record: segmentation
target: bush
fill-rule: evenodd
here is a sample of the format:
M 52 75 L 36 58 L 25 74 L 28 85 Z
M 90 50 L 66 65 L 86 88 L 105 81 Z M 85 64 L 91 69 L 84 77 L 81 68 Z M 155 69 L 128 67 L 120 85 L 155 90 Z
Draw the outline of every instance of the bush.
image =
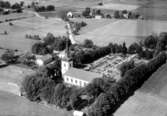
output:
M 7 50 L 1 57 L 1 59 L 5 61 L 7 63 L 16 63 L 18 58 L 19 57 L 15 55 L 15 51 L 11 50 Z

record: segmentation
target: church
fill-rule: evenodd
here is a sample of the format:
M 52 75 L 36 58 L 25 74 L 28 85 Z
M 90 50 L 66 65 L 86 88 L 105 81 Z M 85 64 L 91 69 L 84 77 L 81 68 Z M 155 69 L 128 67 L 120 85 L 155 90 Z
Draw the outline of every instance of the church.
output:
M 94 79 L 97 78 L 101 78 L 102 76 L 102 75 L 97 73 L 81 70 L 83 69 L 78 69 L 73 67 L 73 61 L 69 58 L 68 57 L 66 54 L 65 57 L 61 58 L 61 69 L 64 81 L 66 83 L 70 85 L 74 85 L 76 86 L 83 87 L 87 85 L 89 83 Z

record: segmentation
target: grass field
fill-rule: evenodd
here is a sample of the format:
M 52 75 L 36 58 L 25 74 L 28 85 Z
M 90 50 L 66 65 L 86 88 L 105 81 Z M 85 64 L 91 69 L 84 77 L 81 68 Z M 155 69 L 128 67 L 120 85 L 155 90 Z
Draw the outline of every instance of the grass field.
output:
M 46 106 L 42 104 L 38 104 L 33 102 L 28 101 L 26 98 L 17 96 L 6 92 L 0 91 L 0 116 L 72 116 L 72 113 L 70 112 L 64 111 L 66 110 L 57 109 L 49 107 Z
M 18 67 L 19 66 L 10 65 L 12 66 L 8 66 L 4 68 L 1 68 L 0 71 L 0 91 L 5 91 L 15 94 L 19 95 L 17 94 L 21 93 L 19 92 L 20 90 L 20 88 L 22 81 L 26 75 L 30 75 L 30 74 L 34 73 L 34 71 L 30 69 Z
M 0 78 L 1 82 L 8 82 L 15 83 L 19 85 L 20 85 L 22 81 L 26 75 L 30 75 L 30 74 L 34 73 L 34 71 L 30 69 L 17 66 L 13 65 L 9 65 L 9 66 L 2 68 L 0 68 Z
M 37 40 L 33 40 L 27 39 L 25 37 L 26 34 L 34 35 L 38 35 L 41 37 L 45 36 L 49 32 L 54 34 L 56 36 L 60 35 L 64 35 L 66 32 L 65 27 L 64 29 L 65 24 L 64 22 L 56 18 L 52 18 L 46 19 L 39 17 L 35 16 L 33 17 L 29 17 L 25 19 L 13 21 L 12 20 L 13 26 L 10 26 L 9 23 L 1 23 L 0 26 L 0 47 L 12 49 L 17 49 L 23 51 L 29 51 L 31 50 L 31 46 L 36 42 L 37 42 Z M 3 35 L 4 31 L 7 31 L 8 33 L 7 35 Z
M 91 8 L 101 9 L 114 10 L 125 10 L 132 11 L 137 9 L 141 6 L 137 5 L 126 4 L 112 3 L 108 3 L 106 4 L 102 5 L 104 6 L 100 6 L 98 5 Z
M 118 110 L 115 114 L 114 116 L 152 116 L 167 116 L 167 75 L 167 64 L 165 64 L 154 73 L 144 84 L 135 94 L 135 95 L 129 98 Z
M 94 28 L 90 27 L 92 26 L 91 24 L 89 28 L 89 25 L 82 29 L 86 30 L 84 32 L 84 33 L 78 36 L 76 36 L 76 40 L 80 41 L 81 42 L 85 40 L 86 39 L 90 39 L 94 41 L 94 43 L 100 46 L 102 46 L 106 45 L 110 42 L 117 43 L 121 43 L 126 42 L 127 45 L 129 45 L 134 42 L 141 40 L 142 40 L 147 36 L 153 33 L 157 33 L 158 34 L 161 32 L 167 32 L 167 22 L 165 21 L 159 21 L 153 20 L 155 21 L 149 20 L 120 20 L 114 21 L 110 20 L 112 21 L 107 23 L 109 24 L 100 25 L 100 23 L 98 28 Z M 86 31 L 87 29 L 88 27 L 88 31 Z

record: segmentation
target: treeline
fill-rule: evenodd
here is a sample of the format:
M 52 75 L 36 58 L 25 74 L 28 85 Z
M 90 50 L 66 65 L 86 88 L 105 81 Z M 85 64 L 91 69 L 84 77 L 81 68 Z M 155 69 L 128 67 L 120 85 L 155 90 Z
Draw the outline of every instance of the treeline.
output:
M 120 80 L 111 87 L 108 92 L 102 93 L 101 93 L 95 101 L 89 108 L 88 112 L 88 116 L 107 116 L 112 114 L 118 109 L 120 105 L 124 103 L 124 101 L 128 99 L 129 97 L 133 95 L 136 90 L 141 87 L 146 80 L 161 66 L 166 63 L 166 59 L 167 59 L 166 53 L 163 52 L 153 59 L 147 64 L 143 64 L 136 67 L 126 72 L 122 79 Z
M 48 77 L 51 77 L 47 75 L 46 70 L 44 75 L 40 70 L 40 74 L 39 71 L 37 74 L 28 76 L 25 78 L 22 84 L 22 92 L 29 100 L 38 102 L 45 101 L 50 104 L 53 104 L 60 108 L 64 108 L 68 110 L 80 110 L 86 107 L 87 106 L 91 105 L 101 92 L 105 92 L 107 89 L 108 91 L 112 84 L 116 82 L 113 79 L 109 78 L 99 78 L 95 79 L 87 86 L 83 88 L 79 88 L 74 86 L 69 86 L 64 83 L 60 80 L 59 82 L 60 76 L 55 77 L 56 81 Z

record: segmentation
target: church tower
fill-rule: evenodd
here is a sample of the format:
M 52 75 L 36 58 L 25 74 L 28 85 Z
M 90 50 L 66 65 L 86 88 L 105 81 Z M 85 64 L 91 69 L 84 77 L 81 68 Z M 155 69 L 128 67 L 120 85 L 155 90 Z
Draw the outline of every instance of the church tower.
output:
M 72 66 L 73 68 L 73 62 L 71 58 L 69 58 L 69 48 L 68 43 L 69 43 L 67 39 L 66 44 L 66 49 L 64 51 L 62 56 L 63 56 L 61 60 L 61 70 L 62 74 L 65 74 Z M 67 28 L 67 36 L 70 40 L 73 45 L 75 42 L 70 32 L 70 30 L 71 32 L 69 23 L 68 21 L 66 26 Z
M 73 62 L 70 58 L 66 57 L 64 57 L 63 59 L 62 57 L 61 64 L 61 70 L 62 74 L 65 74 L 72 66 L 73 68 Z

